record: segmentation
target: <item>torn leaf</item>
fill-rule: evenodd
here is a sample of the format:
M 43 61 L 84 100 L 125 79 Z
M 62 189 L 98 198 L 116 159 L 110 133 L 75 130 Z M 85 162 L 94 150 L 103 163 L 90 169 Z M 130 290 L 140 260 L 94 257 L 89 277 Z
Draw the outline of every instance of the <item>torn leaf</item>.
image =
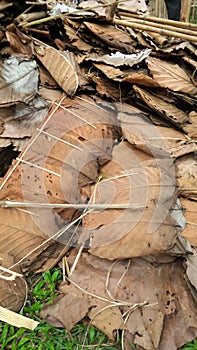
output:
M 111 65 L 115 67 L 124 66 L 124 65 L 127 66 L 132 67 L 142 61 L 150 54 L 151 50 L 149 49 L 145 49 L 136 54 L 123 54 L 120 52 L 113 53 L 110 55 L 105 55 L 97 57 L 95 57 L 93 56 L 88 58 L 85 60 L 89 60 L 93 62 L 100 62 L 105 63 Z

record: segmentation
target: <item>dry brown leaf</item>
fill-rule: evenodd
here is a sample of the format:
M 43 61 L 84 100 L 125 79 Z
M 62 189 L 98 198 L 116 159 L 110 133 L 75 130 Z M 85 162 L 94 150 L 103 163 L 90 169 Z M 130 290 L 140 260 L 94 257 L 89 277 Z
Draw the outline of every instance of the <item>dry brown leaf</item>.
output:
M 65 22 L 64 27 L 64 28 L 69 39 L 69 43 L 72 47 L 76 48 L 80 51 L 87 52 L 91 51 L 93 48 L 93 46 L 86 42 L 81 38 L 78 36 L 76 31 L 68 25 Z M 87 1 L 86 2 L 87 4 Z
M 92 307 L 88 315 L 89 317 L 92 321 L 91 323 L 98 328 L 104 333 L 111 339 L 114 340 L 114 333 L 116 333 L 116 330 L 120 329 L 124 329 L 123 319 L 120 311 L 118 308 L 110 307 L 106 308 L 108 309 L 102 310 L 104 306 L 103 302 L 98 303 L 98 299 L 96 302 L 96 306 Z
M 175 185 L 173 178 L 173 163 L 167 158 L 153 158 L 144 153 L 137 150 L 127 144 L 121 144 L 114 147 L 112 160 L 103 166 L 101 174 L 105 177 L 99 183 L 92 187 L 92 195 L 96 202 L 108 204 L 114 203 L 119 204 L 132 204 L 132 208 L 123 210 L 119 209 L 109 209 L 99 212 L 91 213 L 84 217 L 83 222 L 83 232 L 80 236 L 80 243 L 85 242 L 90 246 L 90 252 L 95 255 L 112 260 L 119 258 L 126 258 L 156 254 L 162 254 L 168 252 L 175 247 L 178 234 L 172 219 L 168 213 L 173 200 L 173 189 Z M 177 250 L 176 254 L 184 254 L 184 249 L 188 250 L 183 242 L 184 247 Z
M 52 244 L 53 246 L 53 240 L 49 240 L 49 236 L 52 235 L 60 229 L 63 223 L 56 213 L 51 211 L 51 213 L 48 217 L 49 211 L 43 210 L 28 210 L 28 208 L 22 209 L 6 209 L 0 208 L 0 214 L 1 234 L 0 241 L 1 245 L 0 252 L 6 252 L 14 257 L 14 264 L 20 262 L 21 259 L 24 260 L 23 267 L 30 265 L 37 258 L 41 267 L 42 263 L 38 257 L 43 251 L 43 260 L 45 261 L 47 258 L 46 248 Z M 17 171 L 14 172 L 14 176 L 5 184 L 8 186 L 1 190 L 1 200 L 9 199 L 15 201 L 24 201 L 26 188 L 22 194 L 21 191 L 21 180 L 19 170 L 19 166 Z M 35 197 L 36 189 L 31 193 L 29 189 L 29 198 L 32 194 L 32 202 Z M 46 244 L 39 246 L 46 240 Z M 28 259 L 25 256 L 29 254 Z
M 179 189 L 180 194 L 185 197 L 197 197 L 197 163 L 195 158 L 192 153 L 188 155 L 184 155 L 186 156 L 177 159 L 176 164 L 177 170 L 176 174 L 177 178 L 177 182 Z
M 166 153 L 170 154 L 175 158 L 197 151 L 197 144 L 193 141 L 189 141 L 187 135 L 175 129 L 163 126 L 155 125 L 139 110 L 125 103 L 119 107 L 119 104 L 116 105 L 120 111 L 118 114 L 118 120 L 120 121 L 123 135 L 126 140 L 127 140 L 133 145 L 144 152 L 149 154 L 153 154 L 158 156 Z
M 57 90 L 58 85 L 57 83 L 51 75 L 43 66 L 39 66 L 40 82 L 40 84 L 39 89 L 41 86 L 45 86 L 50 88 L 55 87 Z
M 32 40 L 28 36 L 23 33 L 12 23 L 12 24 L 7 27 L 6 33 L 6 37 L 10 44 L 10 46 L 12 50 L 12 54 L 19 54 L 27 57 L 30 58 L 33 56 L 33 45 Z
M 193 294 L 196 300 L 197 300 L 197 294 L 195 293 L 197 289 L 197 276 L 196 272 L 197 264 L 197 250 L 195 249 L 193 249 L 193 255 L 189 255 L 187 258 L 186 265 L 187 265 L 187 269 L 186 271 L 187 277 L 191 286 L 193 286 L 194 290 L 192 291 L 194 292 Z
M 189 240 L 191 245 L 197 247 L 197 237 L 196 233 L 197 219 L 197 202 L 188 199 L 182 198 L 180 198 L 181 203 L 186 221 L 186 225 L 182 233 L 183 236 L 185 237 Z
M 27 293 L 27 285 L 24 278 L 21 276 L 15 277 L 15 279 L 11 280 L 7 280 L 2 277 L 11 277 L 11 273 L 3 272 L 0 268 L 0 304 L 1 306 L 13 311 L 17 311 L 21 309 L 23 307 Z M 0 267 L 7 268 L 9 268 L 9 266 L 13 265 L 14 261 L 12 256 L 7 253 L 3 252 L 4 253 L 0 252 Z M 17 266 L 11 271 L 21 274 L 21 271 L 19 266 Z
M 43 99 L 41 97 L 37 96 L 27 104 L 21 103 L 16 106 L 4 107 L 0 108 L 1 117 L 4 123 L 4 130 L 0 137 L 3 141 L 3 139 L 9 140 L 7 139 L 22 139 L 26 137 L 31 137 L 35 130 L 47 115 L 49 107 L 47 102 Z
M 183 130 L 187 133 L 188 137 L 189 137 L 194 140 L 197 140 L 197 113 L 194 111 L 192 111 L 191 113 L 190 111 L 188 123 L 185 123 L 184 127 L 183 125 Z
M 106 327 L 104 331 L 108 334 L 112 334 L 112 330 L 125 329 L 131 334 L 134 344 L 141 346 L 146 350 L 154 350 L 158 349 L 163 350 L 170 349 L 175 350 L 180 347 L 186 342 L 192 340 L 197 334 L 197 321 L 195 311 L 195 303 L 186 282 L 183 277 L 185 270 L 183 266 L 183 260 L 180 259 L 175 262 L 167 264 L 159 264 L 155 265 L 142 259 L 132 259 L 130 262 L 126 261 L 120 261 L 112 263 L 107 260 L 94 257 L 85 253 L 83 253 L 72 276 L 70 285 L 63 283 L 60 288 L 64 296 L 60 301 L 45 307 L 41 314 L 49 321 L 53 320 L 69 329 L 79 320 L 79 316 L 84 317 L 85 311 L 95 325 L 102 330 Z M 116 324 L 112 321 L 112 317 L 110 305 L 114 305 L 113 309 L 117 310 L 115 316 Z M 90 309 L 92 304 L 97 307 L 89 312 L 88 305 Z M 128 317 L 123 315 L 125 311 L 128 312 Z M 105 313 L 106 306 L 110 311 Z M 98 314 L 94 318 L 96 310 Z M 69 321 L 71 317 L 72 314 L 72 322 Z
M 108 79 L 111 79 L 115 81 L 121 81 L 121 77 L 124 76 L 124 72 L 122 71 L 118 68 L 113 67 L 105 64 L 99 63 L 93 63 L 94 67 L 95 67 L 101 71 Z
M 105 98 L 110 98 L 114 101 L 121 98 L 121 97 L 125 97 L 124 91 L 120 90 L 114 83 L 107 80 L 108 79 L 101 78 L 95 75 L 91 77 L 91 78 L 96 85 L 96 89 L 100 96 L 101 96 Z
M 170 89 L 174 91 L 179 91 L 185 93 L 187 93 L 193 95 L 197 94 L 197 88 L 192 82 L 189 76 L 178 64 L 175 64 L 161 60 L 157 58 L 151 57 L 150 56 L 147 60 L 148 67 L 151 73 L 158 84 L 162 87 L 164 87 Z
M 128 0 L 130 1 L 121 2 L 118 4 L 118 8 L 120 9 L 124 9 L 126 10 L 131 9 L 135 12 L 137 11 L 142 12 L 146 12 L 147 10 L 147 8 L 146 1 L 142 0 Z
M 78 85 L 78 78 L 73 66 L 72 65 L 68 59 L 64 56 L 64 54 L 57 50 L 51 47 L 41 47 L 35 46 L 35 48 L 36 56 L 49 72 L 51 75 L 62 89 L 70 96 L 74 95 L 77 89 Z
M 4 123 L 2 119 L 0 119 L 0 135 L 3 133 L 4 129 Z
M 105 7 L 102 6 L 102 3 L 101 3 L 96 0 L 83 0 L 79 3 L 78 7 L 84 9 L 84 12 L 87 8 L 91 8 L 91 12 L 88 12 L 88 17 L 90 16 L 94 16 L 95 18 L 95 14 L 99 15 L 100 16 L 105 17 Z
M 182 110 L 178 108 L 174 105 L 171 103 L 169 103 L 147 91 L 140 88 L 136 86 L 133 86 L 135 92 L 137 97 L 147 104 L 147 105 L 161 116 L 171 122 L 177 124 L 181 124 L 187 120 L 188 119 L 188 115 Z
M 5 308 L 13 311 L 17 312 L 22 309 L 23 306 L 25 301 L 26 295 L 26 284 L 25 280 L 21 277 L 15 277 L 17 278 L 13 281 L 7 281 L 3 279 L 0 278 L 0 305 Z
M 33 136 L 24 152 L 20 155 L 20 159 L 15 161 L 11 170 L 10 177 L 8 173 L 2 181 L 0 201 L 6 200 L 35 203 L 63 203 L 67 202 L 76 203 L 81 203 L 82 198 L 81 187 L 97 179 L 99 165 L 104 163 L 111 158 L 111 154 L 114 135 L 113 131 L 117 127 L 114 113 L 94 103 L 92 99 L 81 96 L 73 100 L 66 99 L 59 108 L 54 106 L 43 123 Z M 57 259 L 57 253 L 61 254 L 61 244 L 50 238 L 64 227 L 63 231 L 59 235 L 59 240 L 67 243 L 73 232 L 77 233 L 76 228 L 67 230 L 67 223 L 80 216 L 73 208 L 55 211 L 51 208 L 28 208 L 28 204 L 24 209 L 20 208 L 0 208 L 0 252 L 5 251 L 14 256 L 14 264 L 24 260 L 23 268 L 35 270 L 41 269 L 50 256 L 52 265 Z M 13 242 L 13 235 L 16 240 Z
M 61 298 L 57 298 L 53 304 L 44 307 L 41 311 L 41 317 L 45 319 L 49 323 L 55 327 L 65 327 L 68 331 L 72 329 L 76 323 L 83 319 L 87 314 L 89 309 L 94 305 L 94 302 L 84 297 L 82 293 L 71 286 L 67 293 Z
M 104 24 L 99 24 L 87 22 L 84 22 L 85 26 L 96 36 L 100 39 L 104 41 L 105 43 L 111 47 L 116 47 L 114 48 L 124 51 L 122 52 L 130 53 L 135 52 L 135 49 L 136 43 L 127 32 L 121 29 L 116 28 L 112 25 Z
M 124 77 L 122 81 L 124 82 L 128 82 L 128 83 L 140 85 L 150 87 L 158 87 L 159 85 L 156 81 L 144 73 L 138 72 L 136 73 L 128 74 L 128 75 Z
M 48 88 L 45 86 L 40 86 L 39 89 L 39 95 L 44 99 L 50 102 L 50 103 L 52 102 L 56 102 L 60 100 L 63 96 L 64 92 L 62 92 L 62 90 L 58 89 L 60 90 Z

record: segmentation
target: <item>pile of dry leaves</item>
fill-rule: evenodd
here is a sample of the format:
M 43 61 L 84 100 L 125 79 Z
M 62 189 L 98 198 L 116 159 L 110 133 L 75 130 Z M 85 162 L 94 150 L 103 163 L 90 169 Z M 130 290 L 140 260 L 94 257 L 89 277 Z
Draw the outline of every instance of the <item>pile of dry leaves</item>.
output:
M 129 340 L 135 344 L 137 349 L 154 350 L 176 349 L 197 336 L 197 279 L 196 275 L 197 255 L 196 213 L 197 209 L 197 127 L 196 36 L 197 26 L 144 17 L 145 2 L 132 0 L 113 4 L 99 3 L 95 0 L 87 0 L 74 7 L 63 2 L 34 2 L 28 10 L 24 1 L 3 1 L 1 5 L 0 50 L 0 89 L 1 93 L 0 110 L 0 165 L 1 169 L 0 196 L 0 256 L 1 262 L 0 305 L 18 312 L 23 305 L 26 296 L 25 275 L 31 271 L 35 273 L 49 269 L 61 261 L 67 272 L 67 279 L 61 286 L 61 295 L 56 301 L 43 309 L 42 316 L 51 324 L 69 329 L 85 317 L 113 340 L 120 329 L 125 349 L 130 349 Z M 5 267 L 17 273 L 13 282 L 4 271 Z M 18 9 L 18 16 L 14 19 L 13 7 Z

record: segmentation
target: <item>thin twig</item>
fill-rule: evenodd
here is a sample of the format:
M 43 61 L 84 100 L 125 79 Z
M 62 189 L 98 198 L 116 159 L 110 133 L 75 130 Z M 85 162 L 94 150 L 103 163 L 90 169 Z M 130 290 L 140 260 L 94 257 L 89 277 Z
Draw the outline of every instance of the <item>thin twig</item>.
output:
M 105 4 L 100 3 L 99 5 L 91 6 L 93 7 L 88 7 L 80 9 L 75 9 L 71 12 L 69 12 L 59 15 L 55 15 L 51 16 L 38 20 L 33 21 L 29 23 L 23 24 L 25 25 L 20 24 L 20 26 L 28 27 L 31 26 L 47 22 L 53 20 L 55 20 L 61 18 L 65 18 L 71 15 L 71 16 L 73 15 L 82 13 L 86 11 L 90 11 L 95 9 L 98 8 L 104 7 L 108 7 L 114 4 L 114 1 L 109 3 L 103 3 Z M 118 4 L 119 3 L 125 2 L 130 0 L 117 0 Z
M 63 282 L 65 282 L 66 278 L 66 272 L 65 261 L 65 257 L 62 257 L 62 268 L 63 278 Z
M 89 104 L 95 107 L 96 104 L 96 107 L 106 112 L 106 110 L 102 107 L 97 104 L 90 101 L 84 98 L 77 96 L 74 97 L 76 98 L 83 101 L 88 103 Z
M 31 168 L 35 168 L 41 170 L 45 172 L 47 172 L 58 177 L 61 177 L 61 175 L 53 171 L 38 165 L 34 163 L 32 163 L 23 159 L 17 158 L 16 159 L 16 160 L 20 160 L 20 162 L 30 166 Z
M 36 251 L 41 248 L 45 245 L 52 240 L 57 239 L 64 233 L 74 225 L 79 221 L 77 220 L 81 220 L 82 218 L 83 217 L 91 212 L 91 210 L 88 211 L 88 212 L 84 214 L 84 213 L 65 227 L 61 228 L 61 229 L 46 240 L 45 240 L 39 245 L 33 249 L 19 260 L 19 261 L 12 265 L 10 268 L 11 269 L 16 266 L 20 264 L 22 262 L 28 257 Z M 71 240 L 72 240 L 73 236 L 74 235 L 72 235 L 66 245 L 68 245 Z
M 46 135 L 59 141 L 78 150 L 83 151 L 84 151 L 83 149 L 71 143 L 56 136 L 52 134 L 42 130 L 41 132 Z M 38 131 L 41 131 L 39 130 L 41 129 L 37 128 Z
M 90 126 L 95 129 L 97 129 L 97 127 L 91 123 L 89 122 L 85 119 L 76 113 L 69 109 L 63 106 L 60 106 L 60 108 L 68 112 L 76 117 Z M 56 105 L 56 102 L 53 103 Z
M 111 272 L 113 268 L 117 262 L 117 260 L 115 260 L 111 265 L 108 271 L 106 279 L 105 286 L 106 291 L 110 298 L 111 299 L 114 301 L 116 301 L 116 298 L 112 296 L 112 295 L 108 287 L 109 287 L 109 283 Z
M 72 275 L 77 265 L 82 253 L 83 249 L 85 245 L 85 242 L 83 242 L 80 247 L 78 251 L 77 255 L 71 269 L 70 270 L 68 277 L 70 278 Z
M 197 223 L 193 223 L 193 222 L 186 221 L 186 224 L 190 225 L 197 226 Z
M 117 283 L 117 285 L 119 285 L 125 276 L 128 271 L 131 264 L 131 259 L 129 259 L 127 266 L 122 275 Z

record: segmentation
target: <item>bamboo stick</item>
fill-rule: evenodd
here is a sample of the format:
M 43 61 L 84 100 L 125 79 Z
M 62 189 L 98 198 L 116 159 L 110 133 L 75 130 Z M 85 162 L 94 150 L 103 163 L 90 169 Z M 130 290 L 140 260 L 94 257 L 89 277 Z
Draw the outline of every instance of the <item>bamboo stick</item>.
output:
M 40 322 L 34 321 L 34 320 L 22 315 L 16 313 L 1 306 L 0 307 L 0 320 L 7 323 L 19 328 L 24 327 L 28 329 L 33 330 L 36 328 L 39 323 Z
M 191 64 L 197 71 L 197 62 L 191 58 L 186 56 L 185 58 L 183 55 L 183 60 L 188 63 Z
M 72 12 L 70 12 L 58 15 L 54 15 L 42 18 L 28 23 L 19 23 L 19 25 L 17 26 L 27 27 L 36 25 L 47 22 L 52 20 L 56 20 L 60 18 L 65 18 L 76 14 L 79 15 L 84 12 L 86 11 L 90 11 L 100 7 L 106 8 L 110 6 L 113 6 L 114 2 L 113 0 L 112 2 L 101 4 L 103 3 L 90 7 L 86 7 L 79 9 L 75 9 L 74 7 Z M 129 0 L 116 0 L 117 3 L 121 3 Z
M 168 24 L 174 27 L 179 27 L 192 28 L 193 30 L 197 30 L 197 24 L 171 20 L 163 18 L 160 18 L 144 14 L 137 14 L 131 10 L 121 10 L 117 12 L 118 17 L 119 16 L 123 15 L 121 16 L 131 17 L 135 18 L 144 19 L 147 21 L 164 24 Z
M 150 31 L 152 31 L 151 28 L 157 28 L 164 29 L 170 31 L 174 31 L 175 29 L 175 27 L 166 24 L 166 25 L 154 22 L 151 22 L 151 23 L 145 19 L 131 18 L 129 18 L 129 22 L 137 23 L 145 25 L 151 26 Z M 176 27 L 176 32 L 185 34 L 190 35 L 195 35 L 193 30 L 186 28 Z
M 151 36 L 157 43 L 158 44 L 161 46 L 164 46 L 168 44 L 168 41 L 166 37 L 161 35 L 157 33 L 151 32 L 152 31 L 146 33 Z
M 137 209 L 135 208 L 141 209 L 145 207 L 142 205 L 137 206 L 133 204 L 127 203 L 123 204 L 123 203 L 119 204 L 103 203 L 105 204 L 89 203 L 85 204 L 63 203 L 43 203 L 25 202 L 5 201 L 0 201 L 0 207 L 5 208 L 21 208 L 25 207 L 34 208 L 43 208 L 48 209 L 46 208 L 53 209 L 62 208 L 64 209 L 69 208 L 73 208 L 81 210 L 88 209 L 98 210 L 107 209 Z
M 197 42 L 197 37 L 194 33 L 194 35 L 191 35 L 179 33 L 175 31 L 171 31 L 163 29 L 153 27 L 150 25 L 143 25 L 139 23 L 135 23 L 123 20 L 114 19 L 112 22 L 113 24 L 122 26 L 129 27 L 139 30 L 150 31 L 158 33 L 162 35 L 179 38 L 184 40 L 193 42 Z

